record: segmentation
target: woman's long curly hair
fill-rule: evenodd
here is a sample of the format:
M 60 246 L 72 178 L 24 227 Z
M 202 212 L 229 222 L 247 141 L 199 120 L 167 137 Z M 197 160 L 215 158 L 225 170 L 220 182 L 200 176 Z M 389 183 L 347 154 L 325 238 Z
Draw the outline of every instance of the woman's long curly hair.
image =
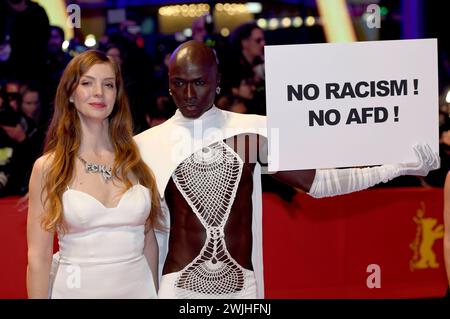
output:
M 161 213 L 159 202 L 159 197 L 154 176 L 149 168 L 142 160 L 132 135 L 132 122 L 127 98 L 119 66 L 111 59 L 103 53 L 95 50 L 89 50 L 73 58 L 67 66 L 62 76 L 56 92 L 54 112 L 46 138 L 44 152 L 51 161 L 46 172 L 44 186 L 47 195 L 44 201 L 45 212 L 42 219 L 42 227 L 48 231 L 65 230 L 63 219 L 62 196 L 73 177 L 75 161 L 80 145 L 82 131 L 78 114 L 74 104 L 68 101 L 78 86 L 80 79 L 94 64 L 108 64 L 114 69 L 117 95 L 113 110 L 109 116 L 109 134 L 114 148 L 115 158 L 113 168 L 113 176 L 119 178 L 128 190 L 132 185 L 129 175 L 133 175 L 138 179 L 139 183 L 149 188 L 152 206 L 146 225 L 146 231 L 152 226 L 160 229 Z

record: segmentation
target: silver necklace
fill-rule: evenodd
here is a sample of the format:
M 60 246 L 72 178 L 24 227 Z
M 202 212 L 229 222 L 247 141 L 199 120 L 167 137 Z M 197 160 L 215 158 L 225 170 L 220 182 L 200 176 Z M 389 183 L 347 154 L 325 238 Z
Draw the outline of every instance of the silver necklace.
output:
M 104 180 L 107 182 L 112 178 L 112 168 L 105 165 L 93 163 L 89 163 L 83 158 L 79 155 L 77 155 L 77 156 L 84 165 L 87 173 L 101 173 Z

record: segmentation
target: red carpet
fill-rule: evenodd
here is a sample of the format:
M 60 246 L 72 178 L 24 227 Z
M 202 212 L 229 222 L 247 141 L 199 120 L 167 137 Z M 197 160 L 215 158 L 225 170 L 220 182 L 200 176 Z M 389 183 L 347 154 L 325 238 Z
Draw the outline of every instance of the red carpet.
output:
M 263 194 L 264 214 L 264 252 L 265 290 L 266 298 L 413 298 L 444 297 L 448 285 L 443 258 L 443 239 L 439 236 L 443 222 L 443 198 L 442 189 L 401 188 L 397 189 L 374 189 L 343 196 L 316 200 L 304 194 L 298 194 L 290 204 L 273 194 Z M 18 212 L 15 205 L 18 198 L 0 199 L 0 216 L 2 221 L 0 232 L 0 298 L 26 298 L 26 211 Z M 367 287 L 367 266 L 371 264 L 379 265 L 381 288 L 371 288 Z M 424 233 L 438 235 L 427 248 L 422 247 Z M 426 223 L 432 227 L 425 228 Z
M 321 199 L 316 199 L 304 194 L 298 194 L 291 204 L 287 204 L 274 194 L 264 194 L 264 265 L 266 297 L 271 298 L 422 298 L 446 296 L 447 283 L 443 254 L 443 238 L 439 235 L 430 247 L 422 247 L 424 231 L 428 235 L 435 233 L 443 234 L 443 198 L 442 189 L 409 188 L 386 188 L 368 190 L 347 195 Z M 367 272 L 367 267 L 374 264 L 380 267 L 380 288 L 368 288 L 367 279 L 372 272 Z M 420 260 L 427 260 L 428 257 L 435 257 L 436 266 L 432 267 L 426 263 L 422 266 Z M 417 249 L 411 246 L 417 239 L 419 244 Z M 430 225 L 428 230 L 421 224 Z
M 26 289 L 26 275 L 27 255 L 26 232 L 26 223 L 27 211 L 18 212 L 16 205 L 18 197 L 0 199 L 0 216 L 1 220 L 0 241 L 0 259 L 1 263 L 0 280 L 0 298 L 27 298 Z

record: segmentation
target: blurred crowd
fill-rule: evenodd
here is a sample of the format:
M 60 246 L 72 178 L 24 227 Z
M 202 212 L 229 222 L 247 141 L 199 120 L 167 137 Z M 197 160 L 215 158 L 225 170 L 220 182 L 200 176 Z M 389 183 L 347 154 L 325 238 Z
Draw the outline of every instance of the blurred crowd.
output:
M 26 0 L 0 0 L 0 196 L 26 194 L 28 185 L 28 180 L 34 161 L 41 153 L 47 127 L 53 112 L 53 102 L 58 82 L 65 67 L 73 56 L 87 49 L 75 35 L 67 50 L 63 52 L 64 31 L 56 26 L 51 26 L 45 10 L 36 3 Z M 99 42 L 97 49 L 105 52 L 121 66 L 133 118 L 135 134 L 163 122 L 174 114 L 176 108 L 169 95 L 167 71 L 168 59 L 178 43 L 170 40 L 159 45 L 157 53 L 148 52 L 134 20 L 109 28 Z M 234 112 L 266 115 L 264 59 L 265 32 L 254 22 L 245 23 L 236 28 L 228 38 L 214 33 L 213 19 L 209 14 L 193 20 L 192 29 L 192 39 L 205 43 L 214 49 L 218 58 L 221 75 L 221 89 L 215 104 L 220 108 Z M 443 97 L 440 106 L 440 124 L 442 167 L 425 178 L 406 177 L 392 181 L 388 186 L 442 186 L 449 167 L 450 147 L 450 103 Z M 276 192 L 286 200 L 290 200 L 297 191 L 268 177 L 263 176 L 263 190 Z M 441 74 L 448 83 L 450 71 L 448 58 L 442 57 Z

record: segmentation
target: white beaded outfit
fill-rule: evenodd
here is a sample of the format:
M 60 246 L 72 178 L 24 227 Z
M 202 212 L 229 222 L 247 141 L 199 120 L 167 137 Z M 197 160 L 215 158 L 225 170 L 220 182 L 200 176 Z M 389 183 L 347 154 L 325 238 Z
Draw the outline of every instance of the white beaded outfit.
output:
M 140 150 L 142 158 L 154 172 L 159 192 L 162 197 L 169 179 L 172 178 L 178 189 L 204 227 L 207 235 L 204 245 L 198 256 L 181 271 L 162 275 L 158 294 L 160 298 L 264 298 L 262 254 L 262 205 L 260 175 L 260 165 L 256 163 L 254 171 L 252 201 L 253 213 L 252 230 L 253 238 L 252 259 L 253 271 L 241 267 L 231 256 L 225 246 L 224 227 L 231 209 L 242 172 L 243 163 L 239 156 L 227 145 L 221 141 L 230 137 L 246 133 L 266 135 L 266 120 L 263 116 L 238 114 L 220 110 L 214 106 L 199 118 L 195 120 L 184 118 L 179 111 L 169 120 L 136 136 L 135 140 Z M 160 270 L 162 270 L 167 252 L 168 242 L 167 234 L 157 233 L 160 250 Z M 177 141 L 172 140 L 178 135 L 183 140 Z

